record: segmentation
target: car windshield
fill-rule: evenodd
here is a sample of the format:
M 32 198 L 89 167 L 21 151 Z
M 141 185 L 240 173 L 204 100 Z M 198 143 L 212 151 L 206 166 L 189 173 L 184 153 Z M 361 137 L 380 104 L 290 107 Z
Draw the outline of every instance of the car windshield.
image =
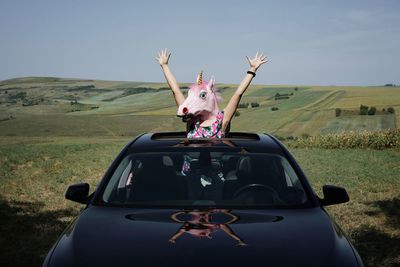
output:
M 110 178 L 101 196 L 101 203 L 106 204 L 123 206 L 130 205 L 165 207 L 169 206 L 188 207 L 232 207 L 241 208 L 267 206 L 272 207 L 304 207 L 308 205 L 308 200 L 298 176 L 285 158 L 276 154 L 239 152 L 185 151 L 183 152 L 160 152 L 128 154 L 120 163 Z

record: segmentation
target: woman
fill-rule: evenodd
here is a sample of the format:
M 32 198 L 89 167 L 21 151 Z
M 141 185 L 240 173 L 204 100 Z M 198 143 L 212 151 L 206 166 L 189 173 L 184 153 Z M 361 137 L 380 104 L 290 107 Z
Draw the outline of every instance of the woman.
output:
M 257 71 L 260 66 L 268 61 L 266 56 L 257 52 L 256 56 L 252 59 L 246 57 L 250 66 L 249 70 L 225 108 L 221 111 L 218 106 L 221 98 L 215 88 L 215 83 L 213 78 L 209 81 L 202 81 L 202 72 L 198 75 L 196 83 L 191 86 L 186 99 L 181 91 L 177 82 L 168 65 L 169 59 L 171 54 L 165 49 L 160 52 L 156 58 L 160 65 L 163 71 L 168 84 L 172 90 L 178 109 L 177 115 L 183 118 L 184 121 L 187 122 L 187 138 L 221 138 L 225 136 L 225 132 L 228 130 L 228 126 L 236 111 L 238 105 L 243 94 L 249 86 Z

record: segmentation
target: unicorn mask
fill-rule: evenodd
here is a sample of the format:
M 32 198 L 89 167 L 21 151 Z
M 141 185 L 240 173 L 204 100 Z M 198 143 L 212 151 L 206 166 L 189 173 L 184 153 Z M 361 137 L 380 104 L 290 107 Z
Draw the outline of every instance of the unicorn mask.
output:
M 221 97 L 215 88 L 215 82 L 214 78 L 211 78 L 210 81 L 202 81 L 202 73 L 201 71 L 197 77 L 196 83 L 191 85 L 188 92 L 188 95 L 184 102 L 178 107 L 177 116 L 182 118 L 184 122 L 189 120 L 194 117 L 201 116 L 201 120 L 207 120 L 209 117 L 218 115 L 219 110 L 218 103 L 222 101 Z

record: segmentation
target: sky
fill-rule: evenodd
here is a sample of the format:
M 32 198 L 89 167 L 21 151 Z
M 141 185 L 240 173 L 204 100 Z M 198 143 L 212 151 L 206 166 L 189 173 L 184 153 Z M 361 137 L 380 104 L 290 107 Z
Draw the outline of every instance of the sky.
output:
M 179 82 L 194 82 L 198 72 L 203 69 L 205 79 L 214 76 L 217 83 L 240 83 L 248 69 L 248 63 L 245 56 L 254 56 L 257 51 L 267 54 L 270 61 L 259 69 L 254 82 L 260 84 L 335 85 L 379 85 L 389 83 L 400 84 L 400 0 L 330 1 L 326 0 L 304 1 L 210 1 L 206 0 L 188 1 L 138 1 L 38 0 L 32 1 L 0 0 L 0 80 L 30 76 L 47 76 L 109 80 L 163 82 L 164 78 L 161 69 L 154 58 L 160 49 L 167 48 L 171 51 L 170 67 Z

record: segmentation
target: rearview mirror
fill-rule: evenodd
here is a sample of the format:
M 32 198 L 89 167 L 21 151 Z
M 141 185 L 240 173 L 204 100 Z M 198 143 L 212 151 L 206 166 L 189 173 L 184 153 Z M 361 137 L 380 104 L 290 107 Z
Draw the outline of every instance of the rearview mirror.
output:
M 89 184 L 87 183 L 77 183 L 79 184 L 74 184 L 69 186 L 65 195 L 65 198 L 69 200 L 84 204 L 87 204 L 88 199 L 89 188 Z
M 336 186 L 330 185 L 324 185 L 323 188 L 323 192 L 324 198 L 320 201 L 323 206 L 333 205 L 335 204 L 344 203 L 349 201 L 349 197 L 346 190 L 344 188 Z

